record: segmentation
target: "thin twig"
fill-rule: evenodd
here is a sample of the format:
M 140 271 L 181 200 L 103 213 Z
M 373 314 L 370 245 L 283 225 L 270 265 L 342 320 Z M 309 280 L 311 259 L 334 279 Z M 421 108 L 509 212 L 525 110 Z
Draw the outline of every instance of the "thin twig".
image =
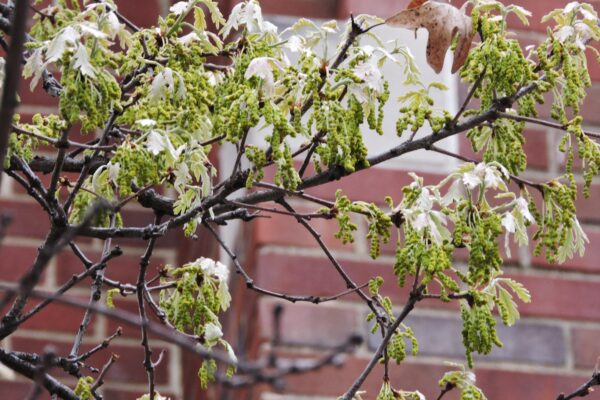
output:
M 24 129 L 13 124 L 12 126 L 12 130 L 17 133 L 27 136 L 33 137 L 51 144 L 55 146 L 60 146 L 61 139 L 52 138 L 30 131 Z M 66 141 L 66 146 L 70 148 L 71 147 L 82 150 L 92 150 L 111 151 L 116 149 L 117 145 L 97 146 L 92 144 L 88 144 L 80 143 L 69 140 Z M 92 142 L 97 142 L 98 140 L 97 138 Z M 72 153 L 68 155 L 72 157 Z
M 388 318 L 378 305 L 375 304 L 374 300 L 358 288 L 357 284 L 354 282 L 342 266 L 337 260 L 322 239 L 320 234 L 304 219 L 297 219 L 298 222 L 312 235 L 335 269 L 342 278 L 349 289 L 357 290 L 356 292 L 373 312 L 376 316 L 379 322 L 383 327 L 388 323 Z M 279 200 L 280 204 L 290 212 L 296 212 L 284 199 Z
M 469 92 L 460 109 L 450 124 L 454 127 L 466 109 L 472 98 L 477 90 L 481 84 L 486 74 L 487 70 L 487 66 L 486 65 L 478 78 L 471 88 Z
M 40 248 L 33 264 L 26 274 L 19 280 L 19 291 L 16 293 L 12 291 L 6 293 L 0 304 L 0 309 L 3 309 L 16 295 L 16 299 L 10 309 L 3 318 L 0 327 L 0 340 L 14 332 L 16 328 L 14 324 L 20 316 L 35 286 L 39 281 L 50 259 L 56 254 L 76 236 L 78 235 L 86 228 L 97 213 L 105 209 L 110 209 L 110 205 L 102 201 L 98 201 L 89 208 L 81 224 L 77 226 L 66 227 L 58 227 L 54 224 L 51 225 L 50 231 L 43 244 Z
M 270 189 L 300 198 L 306 200 L 310 201 L 315 203 L 329 208 L 334 207 L 335 203 L 324 199 L 319 198 L 315 196 L 307 194 L 302 191 L 298 190 L 295 191 L 286 189 L 270 183 L 264 182 L 255 182 L 253 185 L 257 187 L 261 187 Z
M 229 200 L 225 202 L 238 206 L 271 213 L 290 216 L 297 218 L 301 218 L 305 219 L 310 220 L 314 218 L 323 219 L 329 219 L 333 218 L 333 215 L 329 213 L 294 213 L 286 211 L 281 210 L 276 208 L 271 208 L 263 207 L 255 205 L 247 204 Z
M 448 382 L 444 388 L 441 391 L 439 395 L 436 400 L 442 400 L 443 397 L 448 393 L 453 390 L 456 386 L 455 384 Z
M 593 391 L 593 387 L 600 386 L 600 371 L 595 371 L 592 376 L 588 381 L 573 392 L 567 395 L 561 393 L 557 398 L 557 400 L 570 400 L 577 397 L 584 397 L 588 395 Z
M 302 359 L 289 361 L 277 358 L 274 365 L 267 371 L 258 368 L 247 374 L 236 374 L 231 379 L 221 374 L 218 378 L 226 387 L 241 388 L 251 386 L 261 383 L 265 383 L 280 388 L 282 379 L 287 376 L 307 373 L 319 370 L 327 366 L 335 366 L 340 367 L 343 362 L 343 356 L 353 350 L 362 343 L 362 337 L 359 335 L 351 335 L 344 343 L 338 346 L 329 353 L 322 357 L 315 359 Z
M 105 365 L 104 365 L 95 381 L 91 386 L 90 388 L 92 392 L 95 392 L 98 388 L 104 384 L 104 378 L 111 366 L 117 361 L 119 357 L 115 354 L 111 354 L 111 356 Z
M 12 370 L 32 380 L 35 379 L 37 371 L 36 366 L 20 359 L 14 354 L 3 349 L 0 349 L 0 362 Z M 55 394 L 64 400 L 80 400 L 69 387 L 61 383 L 53 377 L 46 373 L 42 378 L 41 382 L 45 389 L 51 394 Z M 15 294 L 18 290 L 15 286 Z
M 423 289 L 421 285 L 416 292 L 411 291 L 407 302 L 393 324 L 387 329 L 386 334 L 367 365 L 346 393 L 340 397 L 340 400 L 351 400 L 362 385 L 375 366 L 382 355 L 392 337 L 401 324 L 414 308 L 419 299 Z
M 515 114 L 503 112 L 499 112 L 498 115 L 499 118 L 504 118 L 522 122 L 526 122 L 530 123 L 549 127 L 565 131 L 567 131 L 568 127 L 567 125 L 563 125 L 559 123 L 554 122 L 536 118 L 523 116 Z M 586 136 L 597 139 L 600 139 L 600 133 L 596 133 L 587 131 L 582 131 Z
M 106 338 L 103 342 L 98 345 L 75 358 L 69 361 L 76 362 L 81 362 L 86 360 L 96 353 L 109 347 L 112 340 L 121 336 L 123 331 L 121 327 L 118 327 L 116 331 L 110 336 Z
M 71 205 L 80 189 L 83 185 L 92 167 L 92 160 L 96 159 L 101 151 L 97 148 L 90 157 L 86 157 L 82 170 L 69 196 L 63 206 L 64 213 L 68 213 Z M 117 111 L 113 109 L 105 125 L 104 130 L 99 142 L 99 146 L 103 146 L 108 139 L 109 134 L 118 115 Z
M 59 296 L 65 293 L 77 284 L 92 275 L 105 268 L 108 262 L 108 261 L 123 254 L 119 247 L 115 247 L 111 252 L 104 256 L 102 258 L 97 264 L 92 265 L 86 269 L 86 271 L 74 276 L 67 282 L 55 291 L 56 295 Z M 38 313 L 44 308 L 52 302 L 48 299 L 39 303 L 26 312 L 23 316 L 18 319 L 14 324 L 20 325 Z
M 116 10 L 115 9 L 115 13 L 120 22 L 126 25 L 129 29 L 135 33 L 140 31 L 140 28 L 128 19 L 121 14 L 121 13 Z M 104 3 L 104 0 L 93 0 L 97 3 Z
M 310 296 L 297 296 L 281 293 L 279 293 L 256 286 L 253 280 L 248 274 L 241 264 L 236 254 L 231 250 L 220 236 L 210 224 L 205 223 L 204 225 L 218 242 L 223 249 L 228 255 L 234 264 L 237 273 L 243 277 L 247 288 L 261 294 L 295 303 L 298 302 L 307 302 L 317 304 L 337 300 L 342 297 L 359 291 L 368 286 L 368 283 L 354 287 L 332 296 L 323 297 L 308 295 Z
M 468 162 L 478 164 L 480 161 L 475 160 L 468 157 L 451 152 L 440 148 L 436 146 L 431 146 L 428 150 L 436 152 L 442 154 Z M 526 185 L 531 187 L 543 193 L 544 187 L 543 183 L 539 183 L 530 181 L 512 174 L 509 174 L 510 178 L 514 181 L 521 185 Z
M 148 243 L 146 250 L 140 261 L 140 268 L 136 285 L 137 293 L 138 309 L 141 320 L 141 329 L 142 339 L 141 343 L 144 349 L 144 359 L 143 363 L 147 374 L 150 400 L 154 400 L 155 396 L 155 386 L 154 365 L 152 361 L 152 351 L 149 343 L 147 326 L 148 324 L 148 319 L 144 304 L 144 291 L 146 288 L 146 275 L 148 266 L 153 253 L 157 238 L 151 238 Z M 160 223 L 161 216 L 157 215 L 155 218 L 154 223 L 156 225 Z
M 72 358 L 77 358 L 78 353 L 86 331 L 88 326 L 91 321 L 92 314 L 92 310 L 91 306 L 98 302 L 101 297 L 102 279 L 104 275 L 104 268 L 99 268 L 95 273 L 94 279 L 92 284 L 89 303 L 90 307 L 85 313 L 76 335 L 69 357 Z M 102 259 L 107 258 L 111 253 L 111 249 L 110 251 L 112 240 L 108 239 L 104 242 L 104 247 L 102 253 Z M 111 226 L 114 226 L 116 219 L 116 215 L 114 212 L 110 219 Z

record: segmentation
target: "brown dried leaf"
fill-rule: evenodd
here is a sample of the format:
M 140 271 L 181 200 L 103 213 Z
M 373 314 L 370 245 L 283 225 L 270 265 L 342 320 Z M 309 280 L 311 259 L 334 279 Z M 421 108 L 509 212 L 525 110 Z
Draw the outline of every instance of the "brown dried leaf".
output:
M 418 8 L 419 7 L 423 4 L 429 0 L 413 0 L 407 5 L 406 9 Z
M 427 28 L 429 35 L 426 55 L 428 63 L 436 73 L 440 73 L 443 67 L 445 55 L 455 36 L 459 34 L 452 67 L 452 73 L 456 72 L 465 62 L 470 49 L 474 34 L 470 18 L 461 11 L 452 5 L 430 1 L 418 5 L 419 0 L 414 0 L 409 4 L 409 8 L 387 19 L 386 24 L 392 26 L 410 29 Z

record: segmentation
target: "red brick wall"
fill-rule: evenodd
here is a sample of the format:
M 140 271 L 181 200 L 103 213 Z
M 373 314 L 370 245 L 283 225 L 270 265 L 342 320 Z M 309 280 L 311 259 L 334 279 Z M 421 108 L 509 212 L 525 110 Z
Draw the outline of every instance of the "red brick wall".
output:
M 499 330 L 506 348 L 478 361 L 478 381 L 490 399 L 513 398 L 547 399 L 576 387 L 589 375 L 600 352 L 600 246 L 600 213 L 592 200 L 580 204 L 582 220 L 591 241 L 585 256 L 558 267 L 528 256 L 529 252 L 514 252 L 508 271 L 532 291 L 533 303 L 521 307 L 523 318 L 514 328 Z M 284 304 L 282 349 L 289 356 L 315 356 L 342 342 L 352 333 L 359 333 L 367 340 L 356 354 L 348 358 L 343 368 L 326 368 L 318 372 L 287 379 L 286 398 L 291 398 L 291 394 L 334 397 L 345 391 L 365 365 L 377 341 L 369 335 L 364 319 L 366 311 L 356 297 L 349 296 L 342 301 L 317 306 Z M 298 294 L 332 295 L 346 288 L 307 233 L 283 217 L 256 220 L 244 228 L 245 259 L 258 284 L 275 290 Z M 432 302 L 421 304 L 409 321 L 420 341 L 421 355 L 392 370 L 392 384 L 405 390 L 419 389 L 431 398 L 437 395 L 437 381 L 444 372 L 443 360 L 464 361 L 455 307 Z M 4 178 L 0 202 L 0 210 L 12 212 L 14 220 L 0 249 L 0 280 L 14 282 L 29 267 L 48 225 L 46 218 L 24 192 Z M 67 352 L 81 318 L 80 312 L 53 305 L 31 321 L 7 341 L 9 347 L 24 351 L 42 350 L 49 343 Z M 346 18 L 349 13 L 371 12 L 386 17 L 406 5 L 407 0 L 263 0 L 263 10 L 268 13 L 330 18 Z M 126 327 L 124 337 L 116 341 L 111 351 L 122 355 L 107 379 L 106 400 L 133 399 L 147 387 L 138 332 Z M 258 298 L 244 290 L 242 281 L 231 283 L 236 293 L 236 305 L 230 317 L 229 328 L 260 352 L 267 348 L 266 341 L 272 334 L 272 309 L 276 303 L 273 299 Z M 365 284 L 372 275 L 381 275 L 390 283 L 394 282 L 391 266 L 394 249 L 388 245 L 379 261 L 370 261 L 366 240 L 344 246 L 334 239 L 335 224 L 314 220 L 313 225 L 318 229 L 356 282 Z M 350 198 L 381 202 L 387 194 L 400 199 L 400 188 L 410 180 L 404 170 L 363 171 L 348 179 L 316 189 L 313 193 L 329 199 L 340 186 Z M 156 348 L 167 347 L 168 353 L 157 373 L 160 392 L 181 399 L 204 398 L 197 394 L 195 362 L 172 346 L 156 341 Z M 563 164 L 555 146 L 561 133 L 537 127 L 527 132 L 527 148 L 534 177 L 538 179 L 555 174 Z M 191 259 L 202 253 L 203 249 L 172 237 L 163 240 L 149 271 L 155 271 L 161 264 Z M 167 0 L 120 0 L 121 11 L 139 25 L 151 24 L 168 6 Z M 54 289 L 83 267 L 66 251 L 52 261 L 42 281 L 42 288 Z M 126 281 L 136 276 L 137 262 L 143 250 L 143 243 L 120 241 L 127 254 L 108 269 L 108 277 Z M 528 42 L 536 42 L 545 28 L 534 22 L 548 10 L 566 3 L 558 0 L 536 1 L 517 1 L 535 14 L 530 27 L 519 31 L 519 37 Z M 20 110 L 26 117 L 36 112 L 52 111 L 56 105 L 44 93 L 22 90 L 23 106 Z M 600 126 L 600 115 L 596 110 L 600 92 L 600 69 L 592 62 L 591 72 L 596 82 L 583 113 L 589 124 Z M 116 330 L 117 325 L 103 317 L 96 317 L 85 342 L 89 348 Z M 0 381 L 0 399 L 21 399 L 29 392 L 30 383 L 18 378 L 14 381 Z M 153 216 L 139 208 L 132 208 L 127 218 L 140 224 L 148 224 Z M 407 293 L 388 283 L 382 291 L 400 305 L 406 298 Z M 371 399 L 380 386 L 380 373 L 375 371 L 365 385 Z M 96 258 L 101 250 L 101 242 L 85 240 L 80 244 Z M 117 301 L 118 306 L 135 312 L 134 299 Z M 83 300 L 89 297 L 89 289 L 82 285 L 75 291 Z M 425 174 L 426 183 L 438 182 L 442 175 Z M 600 198 L 600 185 L 597 181 L 593 188 L 594 199 Z M 220 0 L 226 10 L 237 1 Z M 460 151 L 470 154 L 464 141 Z M 105 359 L 96 358 L 95 363 L 100 366 Z M 359 221 L 361 232 L 367 228 Z

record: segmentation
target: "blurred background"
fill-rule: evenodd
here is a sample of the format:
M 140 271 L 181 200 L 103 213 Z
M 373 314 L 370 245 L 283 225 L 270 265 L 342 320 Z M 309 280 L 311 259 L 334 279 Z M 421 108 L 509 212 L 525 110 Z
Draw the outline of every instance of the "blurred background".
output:
M 593 199 L 600 199 L 600 181 L 592 186 L 592 201 L 580 201 L 579 217 L 591 242 L 584 257 L 567 261 L 563 266 L 549 265 L 543 258 L 533 257 L 531 249 L 513 247 L 511 257 L 505 257 L 509 275 L 526 286 L 533 296 L 532 304 L 518 304 L 523 318 L 510 330 L 499 325 L 499 335 L 505 346 L 487 357 L 476 359 L 478 384 L 490 399 L 554 399 L 561 392 L 574 390 L 590 376 L 600 352 L 600 211 Z M 348 388 L 369 360 L 380 339 L 370 333 L 370 326 L 365 321 L 367 310 L 355 295 L 322 305 L 281 303 L 271 298 L 262 298 L 247 290 L 243 281 L 233 274 L 231 285 L 234 301 L 223 328 L 240 357 L 251 360 L 270 356 L 282 360 L 320 358 L 357 335 L 363 343 L 338 366 L 326 366 L 310 373 L 288 376 L 274 387 L 262 384 L 243 391 L 217 387 L 203 393 L 198 390 L 197 361 L 177 348 L 156 340 L 153 347 L 167 350 L 156 374 L 159 392 L 174 399 L 268 399 L 315 400 L 334 399 Z M 227 228 L 225 233 L 257 285 L 292 294 L 333 295 L 347 289 L 312 237 L 287 216 L 275 216 Z M 407 321 L 419 340 L 420 355 L 391 370 L 391 384 L 398 389 L 422 391 L 430 400 L 439 395 L 438 381 L 449 368 L 444 361 L 465 363 L 457 307 L 431 300 L 422 302 Z M 332 199 L 336 189 L 341 188 L 348 197 L 382 204 L 386 194 L 400 201 L 401 188 L 412 181 L 406 171 L 415 171 L 430 185 L 438 182 L 457 165 L 454 160 L 429 153 L 416 153 L 311 191 L 322 198 Z M 29 267 L 48 227 L 46 217 L 23 191 L 8 178 L 1 181 L 0 209 L 12 212 L 13 221 L 0 248 L 0 281 L 16 282 Z M 407 0 L 261 0 L 265 17 L 283 30 L 301 16 L 321 20 L 338 19 L 343 27 L 351 14 L 369 13 L 386 18 L 406 8 Z M 338 229 L 336 223 L 318 219 L 312 223 L 358 285 L 379 274 L 387 281 L 381 291 L 401 307 L 409 292 L 398 289 L 392 271 L 395 248 L 394 241 L 384 247 L 381 259 L 371 261 L 366 239 L 345 246 L 332 236 Z M 3 345 L 22 351 L 41 351 L 51 343 L 59 353 L 68 352 L 83 312 L 52 305 L 28 322 Z M 106 400 L 134 399 L 147 389 L 139 331 L 124 326 L 124 336 L 113 342 L 109 350 L 121 356 L 110 370 L 104 390 Z M 451 90 L 436 93 L 436 105 L 455 113 L 466 95 L 466 89 L 449 70 L 449 62 L 438 76 L 423 61 L 428 33 L 381 27 L 376 31 L 384 40 L 400 39 L 414 53 L 425 82 L 441 81 Z M 558 175 L 565 162 L 557 147 L 563 132 L 537 126 L 527 128 L 525 148 L 529 158 L 529 176 L 539 181 Z M 179 264 L 205 255 L 227 261 L 210 237 L 201 235 L 197 241 L 182 240 L 181 232 L 174 232 L 160 242 L 149 271 L 156 271 L 166 264 Z M 395 135 L 395 116 L 399 107 L 393 99 L 404 91 L 399 68 L 388 67 L 384 72 L 391 82 L 392 98 L 387 106 L 386 135 L 364 134 L 373 154 L 404 141 Z M 513 1 L 534 13 L 529 27 L 511 19 L 511 28 L 524 46 L 543 40 L 547 28 L 539 22 L 544 14 L 567 3 L 559 0 L 533 1 Z M 122 13 L 140 26 L 154 25 L 158 15 L 166 15 L 170 6 L 169 0 L 116 0 Z M 109 271 L 108 277 L 122 282 L 135 280 L 143 243 L 127 240 L 118 241 L 126 252 Z M 66 250 L 53 260 L 44 277 L 43 288 L 54 289 L 83 268 L 78 259 Z M 600 68 L 591 56 L 589 69 L 594 83 L 582 111 L 588 129 L 600 130 Z M 56 110 L 56 102 L 39 89 L 32 93 L 22 84 L 20 113 L 23 119 Z M 22 399 L 29 392 L 30 382 L 8 375 L 0 381 L 0 399 Z M 119 324 L 97 315 L 85 342 L 90 348 L 114 332 Z M 125 221 L 142 227 L 152 221 L 152 212 L 133 206 L 124 214 Z M 444 141 L 444 148 L 477 159 L 464 135 Z M 365 383 L 366 399 L 374 399 L 381 384 L 381 371 L 376 370 Z M 84 239 L 79 246 L 98 258 L 103 243 Z M 115 299 L 116 306 L 134 312 L 138 309 L 134 298 Z M 214 163 L 227 159 L 232 150 L 225 146 L 212 155 Z M 238 1 L 220 0 L 221 8 L 226 15 Z M 84 284 L 74 292 L 87 300 L 90 291 Z M 357 219 L 359 235 L 367 229 L 363 221 Z M 100 367 L 105 359 L 100 357 L 89 361 Z M 542 108 L 541 117 L 549 117 L 549 106 Z

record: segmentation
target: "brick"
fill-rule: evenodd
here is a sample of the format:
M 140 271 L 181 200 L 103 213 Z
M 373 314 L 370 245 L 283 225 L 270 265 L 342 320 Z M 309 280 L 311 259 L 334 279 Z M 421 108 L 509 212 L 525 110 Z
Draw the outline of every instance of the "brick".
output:
M 588 280 L 583 280 L 525 275 L 510 274 L 509 276 L 522 283 L 530 292 L 533 300 L 528 304 L 519 304 L 519 311 L 524 315 L 531 315 L 572 320 L 580 320 L 595 321 L 600 320 L 600 309 L 598 305 L 598 295 L 600 288 L 600 283 Z
M 281 338 L 282 344 L 295 345 L 303 345 L 321 348 L 331 348 L 343 344 L 347 338 L 353 334 L 361 334 L 358 330 L 358 322 L 359 316 L 357 310 L 324 305 L 279 303 L 284 307 L 281 316 Z M 262 339 L 267 340 L 273 338 L 274 333 L 273 310 L 277 303 L 262 298 L 259 305 L 259 314 Z
M 20 280 L 25 273 L 30 269 L 37 255 L 37 248 L 25 246 L 1 245 L 0 248 L 0 260 L 5 260 L 0 270 L 0 279 L 5 281 L 14 282 Z M 40 281 L 43 282 L 44 278 Z
M 560 373 L 556 374 L 542 373 L 531 373 L 520 371 L 500 371 L 492 369 L 483 369 L 476 368 L 478 386 L 482 388 L 487 397 L 491 399 L 523 398 L 538 399 L 556 398 L 558 394 L 563 392 L 570 393 L 590 378 L 586 376 L 572 376 Z
M 125 251 L 123 255 L 116 258 L 109 262 L 105 272 L 105 277 L 124 283 L 130 283 L 134 284 L 137 280 L 139 270 L 140 256 L 130 255 Z M 73 253 L 68 247 L 62 251 L 57 257 L 56 266 L 57 264 L 57 279 L 60 284 L 69 280 L 72 276 L 80 273 L 84 271 L 84 267 L 80 260 Z M 153 256 L 148 267 L 148 277 L 153 278 L 165 264 L 165 260 L 159 257 Z M 98 262 L 102 255 L 98 252 L 91 252 L 85 251 L 85 254 L 94 262 Z M 90 279 L 85 279 L 82 284 L 89 287 Z
M 560 327 L 524 321 L 519 321 L 514 327 L 507 327 L 498 321 L 497 330 L 500 338 L 504 345 L 502 348 L 494 348 L 490 354 L 476 357 L 481 360 L 489 361 L 514 362 L 543 365 L 564 366 L 566 359 L 566 350 L 564 333 Z M 412 315 L 406 319 L 406 325 L 412 328 L 419 343 L 419 355 L 456 358 L 460 359 L 464 358 L 464 350 L 461 333 L 462 323 L 459 317 L 454 318 Z M 369 331 L 367 339 L 370 349 L 375 350 L 381 341 L 380 335 L 372 335 Z M 407 348 L 411 348 L 409 343 Z
M 114 341 L 107 349 L 96 353 L 88 359 L 87 364 L 100 369 L 106 362 L 112 353 L 120 357 L 113 365 L 106 375 L 106 382 L 112 382 L 144 384 L 147 380 L 147 375 L 142 363 L 144 356 L 143 348 L 139 345 L 127 346 Z M 71 341 L 67 342 L 50 339 L 39 340 L 27 338 L 15 337 L 13 343 L 13 350 L 42 353 L 47 346 L 53 346 L 59 356 L 68 356 L 72 345 Z M 165 384 L 169 382 L 167 370 L 169 366 L 170 355 L 168 349 L 163 356 L 163 360 L 157 367 L 155 376 L 157 384 Z M 99 343 L 86 343 L 81 347 L 80 354 L 89 350 Z M 161 350 L 158 346 L 153 346 L 153 351 L 154 357 L 157 357 Z M 65 373 L 57 369 L 53 372 L 58 376 L 65 376 Z
M 134 23 L 139 26 L 144 27 L 156 26 L 161 10 L 159 4 L 159 0 L 145 0 L 141 8 L 139 2 L 128 0 L 120 0 L 116 1 L 118 9 L 124 16 L 128 18 Z
M 559 393 L 573 390 L 589 378 L 585 376 L 568 376 L 560 374 L 515 372 L 484 368 L 476 368 L 478 386 L 482 388 L 487 397 L 491 399 L 514 398 L 529 398 L 536 399 L 555 398 Z M 345 392 L 353 383 L 356 378 L 362 371 L 369 360 L 353 357 L 348 357 L 342 368 L 326 367 L 312 373 L 289 376 L 286 380 L 286 395 L 298 394 L 336 397 Z M 404 362 L 400 367 L 394 365 L 390 369 L 390 381 L 393 386 L 402 390 L 419 390 L 428 398 L 436 399 L 440 391 L 438 382 L 445 372 L 453 369 L 447 366 L 421 363 Z M 367 391 L 367 399 L 375 398 L 381 386 L 382 366 L 378 364 L 365 382 L 361 389 Z M 448 399 L 458 399 L 455 391 L 448 395 Z
M 20 382 L 10 381 L 0 381 L 0 396 L 5 399 L 26 399 L 31 391 L 32 387 L 31 383 Z M 45 394 L 39 398 L 44 400 L 49 399 L 49 397 Z
M 530 129 L 524 132 L 525 139 L 526 141 L 523 148 L 527 156 L 528 167 L 534 169 L 548 169 L 548 149 L 547 136 L 546 131 Z
M 271 218 L 259 218 L 254 221 L 254 239 L 257 246 L 266 245 L 288 245 L 304 247 L 315 247 L 317 243 L 314 237 L 300 224 L 292 217 L 284 215 L 280 215 L 267 212 L 262 212 Z M 353 247 L 352 243 L 345 245 L 338 239 L 334 237 L 339 228 L 337 222 L 333 220 L 327 220 L 319 218 L 314 218 L 310 223 L 316 231 L 320 233 L 323 240 L 329 247 L 343 249 L 351 251 Z M 317 208 L 311 209 L 298 209 L 297 211 L 301 213 L 314 213 Z
M 118 328 L 122 328 L 122 338 L 129 338 L 139 340 L 141 336 L 141 330 L 138 324 L 127 324 L 122 321 L 113 319 L 107 316 L 106 332 L 103 335 L 110 335 L 115 332 Z M 124 298 L 118 295 L 114 297 L 115 310 L 130 313 L 135 316 L 134 321 L 139 321 L 139 310 L 136 295 L 130 295 Z M 148 305 L 146 305 L 146 313 L 150 321 L 155 323 L 160 324 L 159 320 Z M 149 337 L 159 339 L 154 334 L 150 334 Z M 155 296 L 156 301 L 158 302 L 158 296 Z
M 326 258 L 293 256 L 281 254 L 260 253 L 257 258 L 255 283 L 269 290 L 299 295 L 331 296 L 346 290 L 346 285 Z M 395 279 L 389 275 L 392 268 L 386 268 L 382 263 L 374 263 L 344 260 L 340 262 L 346 271 L 358 285 L 366 283 L 372 276 L 381 275 L 386 278 Z M 358 300 L 357 294 L 347 295 L 346 300 Z
M 587 89 L 587 101 L 585 101 L 581 108 L 581 115 L 583 116 L 585 123 L 590 124 L 598 124 L 600 121 L 600 114 L 599 116 L 596 109 L 593 105 L 594 101 L 590 99 L 597 99 L 600 95 L 600 84 L 593 84 L 592 87 Z
M 572 338 L 572 347 L 574 355 L 574 362 L 576 367 L 584 369 L 592 370 L 600 357 L 600 343 L 598 339 L 600 336 L 600 329 L 574 327 L 571 334 Z
M 84 310 L 72 307 L 68 305 L 57 303 L 53 303 L 48 305 L 20 326 L 22 329 L 35 330 L 43 330 L 47 331 L 71 333 L 74 335 L 77 331 L 84 315 Z M 92 319 L 87 331 L 90 335 L 93 333 L 96 318 L 93 314 Z M 87 297 L 78 297 L 74 299 L 84 302 L 86 302 L 90 299 Z M 39 301 L 35 301 L 31 305 L 32 308 Z
M 600 198 L 600 179 L 595 178 L 590 188 L 590 198 L 584 198 L 582 191 L 582 185 L 580 185 L 578 197 L 576 202 L 577 210 L 577 215 L 581 223 L 600 224 L 600 214 L 598 211 L 598 204 L 596 199 Z
M 600 283 L 587 280 L 560 278 L 529 274 L 511 273 L 507 275 L 522 283 L 532 293 L 532 302 L 528 304 L 518 303 L 519 309 L 522 315 L 579 320 L 594 321 L 600 319 L 600 310 L 597 306 L 597 294 L 600 289 Z M 257 258 L 256 284 L 265 288 L 279 292 L 301 295 L 329 296 L 345 291 L 347 287 L 326 258 L 293 256 L 281 254 L 260 253 Z M 382 294 L 390 297 L 397 304 L 407 301 L 409 291 L 407 287 L 399 289 L 390 263 L 379 262 L 339 260 L 345 271 L 360 286 L 376 276 L 382 276 L 385 282 L 381 290 Z M 449 304 L 434 300 L 425 300 L 418 307 L 425 307 L 449 309 L 456 309 L 457 303 L 453 301 Z M 359 300 L 358 295 L 352 294 L 343 298 L 354 301 Z
M 49 227 L 48 217 L 38 204 L 30 201 L 25 201 L 3 200 L 0 204 L 3 212 L 7 212 L 12 215 L 13 221 L 9 226 L 7 230 L 7 237 L 17 236 L 21 236 L 37 238 L 42 238 L 47 234 Z

